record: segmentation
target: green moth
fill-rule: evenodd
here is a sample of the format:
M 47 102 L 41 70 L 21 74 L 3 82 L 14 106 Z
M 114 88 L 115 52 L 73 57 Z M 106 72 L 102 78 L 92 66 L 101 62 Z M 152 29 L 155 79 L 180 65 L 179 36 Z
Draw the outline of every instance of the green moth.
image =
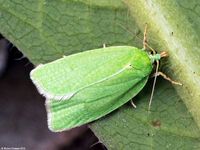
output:
M 46 106 L 48 114 L 48 126 L 53 131 L 61 131 L 76 127 L 90 122 L 102 117 L 123 105 L 140 92 L 145 85 L 153 68 L 153 63 L 161 58 L 163 54 L 151 54 L 144 50 L 129 46 L 112 46 L 114 47 L 101 48 L 70 55 L 44 65 L 40 65 L 31 71 L 31 79 L 37 87 L 40 93 L 46 97 Z

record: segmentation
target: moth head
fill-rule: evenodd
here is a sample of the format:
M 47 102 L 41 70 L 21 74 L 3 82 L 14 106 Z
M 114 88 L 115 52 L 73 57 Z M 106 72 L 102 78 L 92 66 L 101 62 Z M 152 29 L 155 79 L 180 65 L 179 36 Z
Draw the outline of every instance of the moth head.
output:
M 153 63 L 160 60 L 160 59 L 164 57 L 168 57 L 168 53 L 165 51 L 164 51 L 159 54 L 150 54 L 149 56 L 151 60 L 152 64 Z

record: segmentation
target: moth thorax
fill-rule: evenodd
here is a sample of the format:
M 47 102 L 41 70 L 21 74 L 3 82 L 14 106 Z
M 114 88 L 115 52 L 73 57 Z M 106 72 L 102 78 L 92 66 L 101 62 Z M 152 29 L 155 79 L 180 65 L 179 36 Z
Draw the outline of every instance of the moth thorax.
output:
M 152 63 L 156 61 L 161 59 L 161 55 L 159 54 L 155 54 L 153 55 L 149 55 L 150 58 Z

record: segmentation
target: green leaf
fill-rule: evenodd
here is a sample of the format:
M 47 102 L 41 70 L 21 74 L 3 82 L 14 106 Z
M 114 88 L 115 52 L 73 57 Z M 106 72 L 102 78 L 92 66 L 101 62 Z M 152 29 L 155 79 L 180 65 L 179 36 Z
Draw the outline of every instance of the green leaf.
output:
M 100 48 L 106 43 L 106 46 L 117 45 L 130 45 L 141 46 L 142 40 L 140 44 L 135 45 L 132 41 L 139 41 L 136 37 L 127 32 L 123 27 L 127 24 L 131 25 L 132 32 L 136 34 L 139 32 L 138 28 L 132 28 L 135 26 L 133 21 L 131 20 L 126 8 L 120 0 L 112 0 L 106 1 L 106 0 L 99 2 L 97 0 L 93 1 L 86 0 L 63 0 L 57 1 L 29 0 L 31 1 L 23 0 L 18 1 L 6 0 L 0 0 L 0 32 L 13 43 L 35 64 L 44 63 L 60 58 L 60 57 L 85 50 Z
M 164 69 L 166 73 L 183 84 L 183 87 L 175 86 L 178 93 L 186 105 L 189 112 L 191 112 L 198 126 L 200 127 L 200 64 L 200 25 L 200 1 L 198 0 L 186 1 L 188 0 L 169 0 L 165 1 L 161 0 L 147 0 L 149 1 L 141 0 L 136 1 L 132 0 L 125 0 L 125 1 L 136 21 L 142 28 L 144 22 L 147 22 L 151 31 L 152 38 L 150 37 L 152 43 L 154 43 L 155 47 L 161 49 L 166 49 L 169 53 L 169 60 Z
M 148 102 L 150 95 L 152 84 L 148 84 L 142 92 L 137 96 L 133 100 L 137 107 L 135 110 L 129 102 L 123 107 L 114 112 L 107 116 L 91 124 L 91 127 L 95 134 L 99 137 L 100 141 L 106 145 L 108 149 L 113 150 L 130 150 L 134 149 L 139 150 L 167 150 L 165 149 L 173 150 L 177 149 L 186 150 L 193 149 L 191 150 L 196 150 L 200 149 L 200 141 L 199 134 L 200 136 L 200 131 L 198 127 L 195 123 L 191 115 L 185 106 L 180 98 L 177 94 L 172 86 L 169 82 L 162 80 L 158 80 L 159 84 L 156 85 L 155 93 L 153 101 L 151 108 L 151 113 L 147 111 L 148 106 Z
M 200 37 L 199 0 L 194 0 L 190 1 L 184 0 L 169 0 L 165 1 L 159 0 L 125 0 L 127 7 L 123 4 L 121 0 L 63 0 L 57 1 L 45 0 L 20 0 L 16 1 L 10 0 L 0 0 L 0 32 L 22 51 L 35 65 L 48 62 L 67 55 L 85 50 L 102 47 L 104 43 L 108 46 L 119 45 L 132 45 L 139 48 L 142 48 L 142 40 L 136 37 L 142 38 L 141 32 L 138 29 L 138 25 L 142 30 L 147 21 L 149 29 L 148 38 L 151 46 L 157 50 L 166 49 L 170 55 L 169 59 L 161 61 L 166 63 L 163 68 L 165 73 L 183 83 L 183 87 L 176 86 L 179 96 L 168 82 L 158 82 L 150 114 L 146 113 L 151 86 L 147 86 L 136 99 L 137 109 L 133 109 L 129 103 L 123 107 L 107 116 L 92 124 L 92 128 L 98 136 L 106 145 L 110 149 L 194 149 L 199 149 L 199 135 L 200 116 L 199 112 L 200 70 L 199 62 L 200 50 L 199 51 L 200 43 L 199 41 Z M 196 122 L 192 121 L 191 112 Z M 187 108 L 183 105 L 182 100 L 186 103 Z M 132 36 L 127 29 L 132 31 Z

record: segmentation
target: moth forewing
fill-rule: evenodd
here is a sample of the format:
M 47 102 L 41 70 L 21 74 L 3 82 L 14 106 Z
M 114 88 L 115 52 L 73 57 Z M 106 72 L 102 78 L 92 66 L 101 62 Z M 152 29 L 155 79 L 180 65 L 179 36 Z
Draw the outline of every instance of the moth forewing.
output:
M 75 93 L 84 88 L 104 79 L 108 78 L 108 77 L 117 72 L 123 68 L 132 61 L 132 58 L 137 57 L 137 53 L 141 51 L 141 50 L 134 47 L 126 46 L 118 46 L 116 47 L 111 47 L 100 49 L 93 50 L 68 56 L 69 57 L 62 58 L 57 60 L 35 68 L 31 73 L 31 78 L 38 88 L 39 92 L 49 99 L 61 100 L 62 99 L 70 99 L 73 95 Z M 138 68 L 137 60 L 135 60 L 133 68 Z M 142 58 L 137 58 L 138 60 Z
M 108 47 L 106 48 L 93 50 L 69 56 L 44 65 L 32 71 L 31 78 L 38 87 L 40 92 L 47 97 L 46 106 L 48 113 L 48 120 L 49 128 L 53 131 L 61 131 L 76 127 L 95 120 L 111 112 L 130 100 L 132 98 L 143 88 L 147 81 L 148 77 L 152 70 L 152 65 L 151 60 L 146 52 L 134 47 L 126 46 L 118 46 L 116 47 Z M 61 100 L 63 101 L 56 101 Z

